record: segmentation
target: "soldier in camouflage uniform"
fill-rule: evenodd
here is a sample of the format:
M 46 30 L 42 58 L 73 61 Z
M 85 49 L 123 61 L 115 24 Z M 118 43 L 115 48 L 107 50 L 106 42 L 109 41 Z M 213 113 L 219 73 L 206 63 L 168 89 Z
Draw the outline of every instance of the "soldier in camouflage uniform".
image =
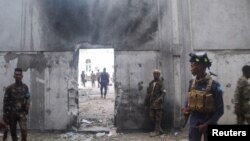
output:
M 184 116 L 190 115 L 189 126 L 189 141 L 201 141 L 202 134 L 205 140 L 203 141 L 207 141 L 207 126 L 211 124 L 216 124 L 220 118 L 224 113 L 223 92 L 221 88 L 219 83 L 213 79 L 211 75 L 212 73 L 208 74 L 205 70 L 211 66 L 210 58 L 209 60 L 206 52 L 199 52 L 195 53 L 190 53 L 191 73 L 195 78 L 190 81 L 189 90 L 187 95 L 187 99 L 185 105 L 182 109 Z
M 161 79 L 160 78 L 160 71 L 158 70 L 154 70 L 153 74 L 154 78 L 149 84 L 148 88 L 147 89 L 147 93 L 145 98 L 144 105 L 147 109 L 148 106 L 150 109 L 150 116 L 152 120 L 153 120 L 155 124 L 155 128 L 154 132 L 152 132 L 151 131 L 150 136 L 156 136 L 160 135 L 162 131 L 161 124 L 163 107 L 164 97 L 166 92 L 164 88 L 163 80 Z
M 244 124 L 245 122 L 246 121 L 249 125 L 250 123 L 250 103 L 249 105 L 250 97 L 250 83 L 249 85 L 248 80 L 250 77 L 250 66 L 246 65 L 242 67 L 242 71 L 243 75 L 239 78 L 237 84 L 234 96 L 235 107 L 234 111 L 237 117 L 237 124 Z
M 17 124 L 18 122 L 21 130 L 22 141 L 27 141 L 27 115 L 29 110 L 30 100 L 30 95 L 29 90 L 27 85 L 22 82 L 23 75 L 22 73 L 22 69 L 20 68 L 16 68 L 14 72 L 14 75 L 15 83 L 8 86 L 6 90 L 4 95 L 3 112 L 3 120 L 8 124 L 10 129 L 11 135 L 13 141 L 17 141 L 18 140 L 17 135 Z

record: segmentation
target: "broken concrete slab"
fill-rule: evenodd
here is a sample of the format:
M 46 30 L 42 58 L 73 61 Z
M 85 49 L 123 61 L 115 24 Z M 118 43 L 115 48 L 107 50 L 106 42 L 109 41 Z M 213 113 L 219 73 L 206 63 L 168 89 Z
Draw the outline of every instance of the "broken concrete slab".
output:
M 78 133 L 101 133 L 99 132 L 109 133 L 110 132 L 110 128 L 99 126 L 94 126 L 92 127 L 84 128 L 80 128 L 78 131 Z

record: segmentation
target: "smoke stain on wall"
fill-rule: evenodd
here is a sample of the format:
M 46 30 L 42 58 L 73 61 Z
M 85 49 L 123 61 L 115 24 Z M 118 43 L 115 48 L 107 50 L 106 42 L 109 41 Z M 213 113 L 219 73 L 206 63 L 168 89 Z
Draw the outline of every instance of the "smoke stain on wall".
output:
M 9 52 L 4 56 L 6 63 L 10 63 L 8 62 L 15 59 L 19 60 L 17 62 L 17 67 L 19 67 L 23 69 L 23 71 L 27 71 L 30 68 L 32 68 L 36 70 L 41 73 L 41 72 L 45 71 L 44 70 L 47 66 L 47 60 L 44 55 L 43 53 L 33 54 L 26 54 L 13 52 Z
M 76 42 L 89 42 L 93 44 L 103 44 L 118 43 L 120 48 L 125 47 L 135 47 L 139 48 L 143 45 L 154 40 L 158 27 L 158 20 L 157 15 L 156 2 L 151 0 L 138 1 L 123 0 L 125 1 L 105 0 L 68 0 L 44 0 L 40 2 L 41 9 L 41 18 L 43 22 L 43 39 L 47 44 L 44 48 L 56 48 L 60 46 L 60 48 L 72 48 L 72 44 Z

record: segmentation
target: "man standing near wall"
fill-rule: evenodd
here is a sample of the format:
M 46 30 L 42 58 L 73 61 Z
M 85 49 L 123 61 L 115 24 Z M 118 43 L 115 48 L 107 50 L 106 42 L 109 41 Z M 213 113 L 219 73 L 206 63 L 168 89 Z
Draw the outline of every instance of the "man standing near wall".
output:
M 18 122 L 21 130 L 22 141 L 27 141 L 27 115 L 29 111 L 30 101 L 30 95 L 29 90 L 27 85 L 22 82 L 23 75 L 22 73 L 22 69 L 20 68 L 16 68 L 14 72 L 14 75 L 15 83 L 8 86 L 6 90 L 4 95 L 3 108 L 3 120 L 9 125 L 12 139 L 13 141 L 17 141 L 18 140 L 17 135 L 17 124 Z
M 101 86 L 100 90 L 101 92 L 101 98 L 104 98 L 105 100 L 106 96 L 109 83 L 109 75 L 106 71 L 106 68 L 104 68 L 102 73 L 101 73 L 99 78 L 99 82 Z M 104 93 L 103 91 L 104 88 Z
M 238 79 L 236 88 L 234 96 L 234 105 L 235 103 L 234 111 L 237 117 L 237 124 L 244 124 L 244 123 L 246 120 L 249 125 L 250 123 L 250 103 L 249 105 L 250 97 L 250 83 L 249 85 L 248 80 L 250 77 L 250 66 L 248 65 L 246 65 L 242 67 L 242 71 L 243 75 Z
M 210 124 L 217 124 L 218 121 L 223 114 L 224 113 L 223 92 L 220 87 L 220 84 L 216 81 L 212 79 L 211 75 L 206 73 L 206 68 L 210 69 L 211 63 L 205 52 L 201 52 L 199 53 L 190 53 L 191 72 L 195 77 L 195 79 L 191 80 L 189 87 L 188 97 L 186 101 L 185 106 L 182 110 L 185 117 L 190 116 L 189 137 L 189 141 L 201 141 L 202 134 L 204 137 L 204 141 L 207 141 L 207 126 Z
M 166 93 L 162 79 L 160 79 L 160 71 L 156 69 L 156 70 L 153 71 L 153 74 L 154 80 L 151 81 L 147 89 L 147 93 L 144 101 L 144 105 L 146 109 L 150 108 L 150 118 L 154 121 L 155 125 L 155 127 L 154 132 L 151 132 L 150 135 L 151 137 L 160 135 L 163 131 L 161 127 L 161 123 L 163 111 L 164 101 L 165 93 Z

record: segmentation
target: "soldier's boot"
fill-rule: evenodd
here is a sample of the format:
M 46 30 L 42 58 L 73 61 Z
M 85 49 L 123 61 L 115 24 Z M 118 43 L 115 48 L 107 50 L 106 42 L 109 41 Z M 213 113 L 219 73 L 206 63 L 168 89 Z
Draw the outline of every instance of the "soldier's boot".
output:
M 161 127 L 160 130 L 160 134 L 162 134 L 166 133 Z
M 104 95 L 104 99 L 106 99 L 106 95 Z
M 160 125 L 158 121 L 156 121 L 155 124 L 155 130 L 154 131 L 150 133 L 150 137 L 153 137 L 161 135 L 160 134 Z
M 103 95 L 101 95 L 101 98 L 103 98 Z
M 27 136 L 22 136 L 22 140 L 20 141 L 27 141 Z
M 159 124 L 159 130 L 160 134 L 164 134 L 165 132 L 161 127 L 161 121 Z
M 161 130 L 158 129 L 154 130 L 154 131 L 150 133 L 150 137 L 160 136 L 158 135 L 160 135 L 160 131 Z
M 21 138 L 22 140 L 20 141 L 27 141 L 27 130 L 22 130 L 21 133 Z

